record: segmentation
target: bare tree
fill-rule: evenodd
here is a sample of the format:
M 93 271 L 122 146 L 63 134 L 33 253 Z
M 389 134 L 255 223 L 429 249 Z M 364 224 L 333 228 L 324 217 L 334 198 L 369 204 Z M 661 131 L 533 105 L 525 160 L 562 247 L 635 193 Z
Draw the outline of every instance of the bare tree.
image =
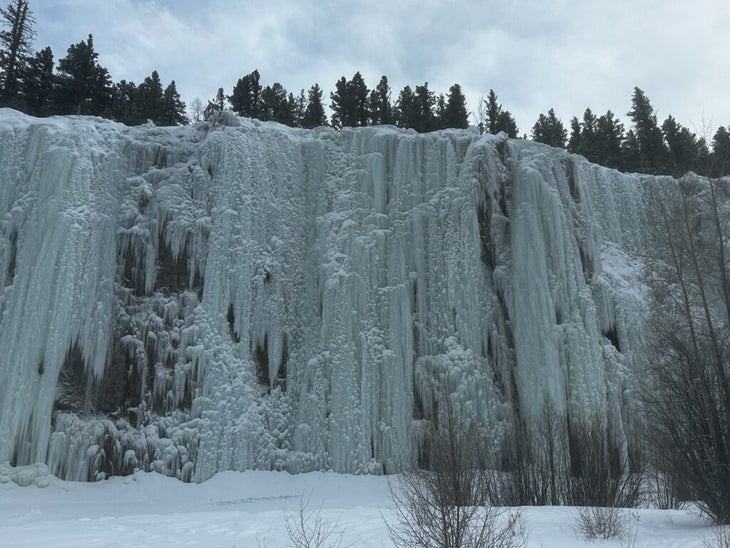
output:
M 677 181 L 665 179 L 652 190 L 649 221 L 652 253 L 647 259 L 652 297 L 652 311 L 648 357 L 650 380 L 644 390 L 651 441 L 655 453 L 664 457 L 655 465 L 671 485 L 671 490 L 686 500 L 693 500 L 718 523 L 730 524 L 730 323 L 730 266 L 728 262 L 728 245 L 730 241 L 730 207 L 726 182 L 687 176 Z
M 463 418 L 449 396 L 440 398 L 440 413 L 428 426 L 423 446 L 423 468 L 401 474 L 397 484 L 391 482 L 390 487 L 395 523 L 386 522 L 390 537 L 397 546 L 431 548 L 474 548 L 489 547 L 504 548 L 523 545 L 524 541 L 524 530 L 519 512 L 510 512 L 491 506 L 488 498 L 490 477 L 484 467 L 486 433 L 475 420 Z
M 484 134 L 486 130 L 486 104 L 484 99 L 484 95 L 482 94 L 479 99 L 476 110 L 470 114 L 473 119 L 480 134 Z
M 192 122 L 199 122 L 203 119 L 204 107 L 202 102 L 199 97 L 195 97 L 190 104 L 190 118 Z

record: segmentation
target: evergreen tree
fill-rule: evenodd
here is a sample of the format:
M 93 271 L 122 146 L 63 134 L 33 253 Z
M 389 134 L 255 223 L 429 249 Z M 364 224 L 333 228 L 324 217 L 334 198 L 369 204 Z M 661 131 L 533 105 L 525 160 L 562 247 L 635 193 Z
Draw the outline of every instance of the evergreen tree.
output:
M 591 162 L 608 167 L 619 169 L 623 169 L 623 158 L 622 145 L 624 141 L 624 126 L 614 115 L 610 110 L 600 117 L 596 117 L 590 108 L 586 108 L 581 122 L 575 116 L 571 121 L 571 131 L 568 143 L 568 150 L 573 153 L 581 154 Z
M 596 134 L 597 126 L 597 118 L 590 108 L 586 108 L 584 112 L 581 124 L 581 131 L 580 146 L 577 152 L 592 162 L 597 162 L 598 155 Z
M 51 113 L 55 81 L 53 72 L 54 64 L 53 54 L 50 47 L 46 47 L 38 52 L 29 60 L 23 87 L 23 97 L 26 113 L 35 116 L 44 116 Z
M 23 75 L 27 66 L 31 51 L 31 46 L 34 35 L 33 25 L 34 21 L 32 14 L 29 9 L 27 0 L 14 0 L 5 8 L 0 10 L 0 17 L 5 28 L 0 32 L 0 106 L 8 106 L 19 107 L 21 103 L 19 96 L 21 91 Z
M 155 69 L 138 87 L 134 103 L 135 105 L 136 116 L 142 124 L 149 119 L 156 124 L 162 125 L 162 121 L 165 115 L 165 108 L 162 84 L 159 75 Z
M 357 72 L 349 83 L 350 93 L 352 98 L 353 118 L 353 126 L 364 126 L 368 124 L 369 116 L 369 110 L 368 103 L 369 91 L 359 71 Z
M 299 95 L 295 98 L 291 93 L 289 94 L 292 114 L 292 127 L 303 127 L 303 121 L 306 109 L 307 102 L 304 89 L 301 89 Z
M 229 98 L 232 108 L 238 115 L 253 118 L 259 118 L 261 110 L 261 98 L 262 88 L 260 84 L 260 76 L 258 70 L 254 71 L 238 80 Z
M 662 123 L 662 132 L 668 148 L 667 164 L 666 166 L 671 173 L 675 175 L 682 175 L 688 171 L 692 170 L 696 170 L 700 153 L 699 146 L 696 136 L 685 127 L 680 124 L 671 115 Z
M 498 101 L 497 97 L 493 89 L 491 89 L 485 102 L 486 110 L 486 131 L 491 134 L 496 134 L 502 131 L 506 133 L 509 138 L 516 138 L 518 133 L 516 122 L 510 112 L 503 109 L 502 105 Z
M 713 137 L 712 146 L 713 150 L 711 155 L 712 175 L 717 176 L 730 175 L 730 132 L 725 126 L 720 126 Z
M 419 114 L 419 110 L 415 99 L 415 95 L 410 87 L 411 86 L 405 86 L 399 94 L 396 104 L 395 115 L 398 126 L 404 128 L 413 128 L 418 124 Z
M 550 108 L 547 115 L 540 114 L 537 121 L 533 127 L 532 132 L 532 139 L 537 142 L 544 143 L 557 148 L 565 148 L 567 136 L 567 131 L 564 127 L 561 120 L 555 115 L 553 108 Z
M 223 88 L 218 88 L 215 98 L 213 100 L 209 100 L 207 105 L 203 113 L 205 119 L 207 120 L 214 116 L 214 115 L 222 113 L 225 108 L 227 99 Z
M 223 88 L 218 88 L 213 104 L 214 104 L 215 108 L 218 112 L 222 112 L 225 109 L 227 100 Z
M 94 50 L 93 41 L 93 36 L 89 33 L 87 40 L 70 46 L 67 52 L 67 56 L 59 61 L 58 68 L 57 108 L 60 114 L 84 114 L 99 115 L 108 114 L 111 108 L 111 82 L 107 69 L 98 64 L 98 53 Z
M 487 133 L 494 134 L 498 133 L 499 118 L 502 111 L 502 107 L 498 102 L 496 94 L 493 89 L 490 89 L 488 97 L 484 102 L 486 107 L 486 129 L 485 127 Z
M 509 138 L 517 138 L 518 130 L 515 119 L 514 118 L 509 111 L 504 110 L 497 116 L 497 132 L 502 131 L 506 133 Z
M 388 83 L 387 77 L 383 74 L 378 84 L 370 93 L 369 102 L 369 107 L 372 125 L 390 125 L 395 123 L 394 111 L 391 102 L 391 89 Z
M 658 173 L 665 170 L 665 164 L 666 152 L 661 131 L 658 126 L 657 119 L 649 99 L 640 88 L 635 87 L 632 97 L 632 108 L 627 114 L 634 124 L 636 136 L 639 147 L 639 167 L 641 171 L 649 173 Z
M 571 129 L 570 136 L 567 147 L 568 151 L 572 153 L 579 153 L 581 146 L 581 126 L 578 118 L 574 116 L 571 120 L 570 125 Z
M 436 98 L 434 117 L 435 115 L 435 125 L 437 129 L 446 129 L 445 120 L 446 103 L 446 99 L 443 93 L 440 93 L 437 99 Z
M 413 122 L 412 128 L 419 132 L 428 132 L 437 129 L 437 123 L 434 111 L 436 104 L 436 98 L 434 93 L 428 89 L 428 84 L 426 81 L 424 84 L 416 87 L 414 97 L 415 104 L 416 118 Z
M 181 99 L 176 87 L 175 81 L 173 79 L 163 92 L 163 100 L 162 104 L 163 110 L 160 119 L 160 125 L 171 126 L 188 124 L 189 120 L 185 114 L 186 109 L 186 105 Z
M 626 138 L 621 147 L 621 153 L 623 168 L 624 172 L 635 172 L 639 171 L 641 166 L 640 145 L 638 138 L 632 129 L 626 134 Z
M 114 120 L 130 125 L 135 125 L 141 123 L 136 109 L 137 87 L 135 83 L 130 81 L 122 80 L 112 86 L 112 98 L 111 115 Z
M 367 125 L 369 117 L 368 99 L 369 95 L 368 89 L 360 73 L 358 71 L 349 82 L 343 76 L 336 84 L 336 91 L 331 93 L 332 124 L 335 128 L 361 126 Z
M 441 126 L 445 128 L 460 128 L 464 129 L 469 127 L 468 118 L 468 114 L 466 106 L 466 99 L 462 92 L 461 88 L 459 84 L 455 84 L 450 87 L 445 107 L 443 109 L 443 113 L 440 117 L 442 121 Z
M 316 82 L 308 92 L 308 100 L 302 121 L 302 127 L 307 128 L 313 128 L 327 125 L 327 121 L 322 100 L 322 90 Z
M 286 89 L 279 83 L 277 82 L 272 85 L 264 87 L 261 94 L 261 106 L 260 119 L 264 121 L 274 121 L 291 126 L 293 122 L 292 110 L 293 96 L 291 101 Z
M 594 149 L 597 154 L 595 161 L 601 165 L 616 169 L 623 169 L 623 162 L 621 152 L 621 147 L 624 140 L 624 126 L 619 120 L 615 118 L 613 112 L 609 110 L 605 114 L 599 117 L 596 122 L 595 133 L 595 141 L 596 145 Z
M 349 96 L 346 77 L 342 76 L 335 84 L 335 91 L 330 93 L 331 102 L 330 107 L 333 111 L 331 119 L 332 126 L 339 129 L 346 125 L 349 120 L 349 113 L 351 109 L 351 100 Z
M 707 176 L 713 176 L 711 165 L 712 165 L 711 156 L 706 140 L 702 137 L 697 140 L 697 151 L 696 166 L 700 174 Z

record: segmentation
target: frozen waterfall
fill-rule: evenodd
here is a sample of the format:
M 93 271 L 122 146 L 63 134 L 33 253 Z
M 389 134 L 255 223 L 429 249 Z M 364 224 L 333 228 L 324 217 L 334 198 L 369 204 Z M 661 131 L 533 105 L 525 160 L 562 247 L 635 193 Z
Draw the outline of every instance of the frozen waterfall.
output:
M 645 242 L 644 188 L 650 179 L 600 168 L 568 153 L 538 144 L 458 130 L 422 134 L 390 128 L 296 130 L 271 123 L 229 118 L 228 123 L 179 128 L 129 127 L 85 116 L 36 119 L 2 108 L 0 118 L 0 460 L 18 464 L 46 462 L 56 476 L 84 481 L 143 468 L 192 481 L 203 481 L 219 470 L 272 469 L 381 473 L 413 465 L 418 457 L 420 424 L 431 417 L 438 398 L 432 379 L 448 377 L 449 394 L 496 431 L 522 420 L 530 430 L 548 401 L 573 422 L 602 416 L 623 452 L 641 418 L 634 389 L 646 310 L 640 255 Z

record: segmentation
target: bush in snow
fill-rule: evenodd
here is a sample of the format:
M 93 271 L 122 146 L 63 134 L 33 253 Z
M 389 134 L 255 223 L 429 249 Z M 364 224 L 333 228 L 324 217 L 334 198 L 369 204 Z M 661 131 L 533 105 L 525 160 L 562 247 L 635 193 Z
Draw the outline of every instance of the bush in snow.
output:
M 325 521 L 321 516 L 321 506 L 311 511 L 309 507 L 310 499 L 301 498 L 297 514 L 284 511 L 284 521 L 287 538 L 294 548 L 341 548 L 343 531 L 338 528 L 336 523 L 332 524 Z
M 393 505 L 394 522 L 385 522 L 394 545 L 401 547 L 444 548 L 468 547 L 472 548 L 489 547 L 504 548 L 524 545 L 525 534 L 520 512 L 510 512 L 491 506 L 489 500 L 491 475 L 484 468 L 486 434 L 475 420 L 464 418 L 448 394 L 441 398 L 439 413 L 427 427 L 423 447 L 425 468 L 402 473 L 398 481 L 390 484 L 390 492 Z

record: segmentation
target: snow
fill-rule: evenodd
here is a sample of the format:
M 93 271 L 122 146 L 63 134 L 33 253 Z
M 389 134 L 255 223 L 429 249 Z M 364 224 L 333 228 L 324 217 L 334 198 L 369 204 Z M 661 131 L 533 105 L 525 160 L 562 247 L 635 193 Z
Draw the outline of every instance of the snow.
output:
M 387 479 L 381 476 L 356 476 L 331 473 L 311 473 L 292 475 L 285 472 L 220 472 L 202 484 L 186 484 L 155 473 L 141 473 L 92 484 L 62 481 L 51 477 L 42 465 L 15 470 L 0 466 L 0 535 L 3 547 L 46 546 L 77 548 L 102 546 L 115 547 L 194 546 L 240 548 L 267 546 L 274 548 L 288 545 L 284 529 L 284 511 L 296 517 L 302 499 L 308 501 L 307 516 L 319 512 L 320 519 L 342 533 L 343 545 L 363 547 L 391 547 L 383 519 L 392 519 Z M 689 511 L 666 511 L 639 508 L 630 520 L 636 532 L 636 547 L 700 547 L 715 531 L 703 519 Z M 527 532 L 527 547 L 567 548 L 591 545 L 611 547 L 622 545 L 619 539 L 588 542 L 574 530 L 574 507 L 527 507 L 521 509 Z M 20 474 L 24 471 L 38 478 L 52 478 L 45 487 L 20 487 L 7 479 L 10 473 Z
M 624 455 L 642 416 L 631 389 L 639 364 L 646 307 L 639 260 L 646 240 L 644 187 L 654 180 L 600 168 L 568 153 L 534 143 L 458 130 L 422 134 L 390 128 L 300 130 L 225 115 L 217 124 L 180 128 L 128 127 L 100 119 L 77 117 L 34 119 L 6 109 L 0 111 L 0 386 L 0 461 L 22 465 L 44 461 L 58 477 L 86 481 L 130 472 L 136 467 L 199 483 L 223 470 L 269 470 L 386 473 L 416 464 L 422 421 L 433 416 L 435 378 L 447 374 L 451 391 L 480 421 L 506 433 L 518 419 L 534 425 L 548 400 L 575 424 L 608 417 L 612 439 Z

